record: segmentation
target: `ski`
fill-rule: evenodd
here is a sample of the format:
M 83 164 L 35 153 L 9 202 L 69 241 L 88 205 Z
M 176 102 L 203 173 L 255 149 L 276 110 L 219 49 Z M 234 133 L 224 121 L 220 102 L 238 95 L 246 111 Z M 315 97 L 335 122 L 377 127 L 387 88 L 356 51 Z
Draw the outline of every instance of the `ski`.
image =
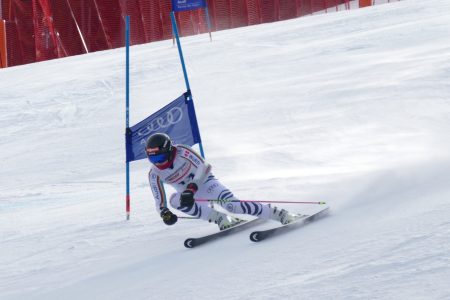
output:
M 259 242 L 272 236 L 280 234 L 303 226 L 324 216 L 329 212 L 329 206 L 313 214 L 302 217 L 288 224 L 269 229 L 260 231 L 255 231 L 250 234 L 250 240 L 254 242 Z
M 244 230 L 252 226 L 259 224 L 265 220 L 263 220 L 258 218 L 253 220 L 247 221 L 242 222 L 230 228 L 217 232 L 205 236 L 194 238 L 189 238 L 185 240 L 184 245 L 187 248 L 193 248 L 203 244 L 231 234 L 239 232 Z

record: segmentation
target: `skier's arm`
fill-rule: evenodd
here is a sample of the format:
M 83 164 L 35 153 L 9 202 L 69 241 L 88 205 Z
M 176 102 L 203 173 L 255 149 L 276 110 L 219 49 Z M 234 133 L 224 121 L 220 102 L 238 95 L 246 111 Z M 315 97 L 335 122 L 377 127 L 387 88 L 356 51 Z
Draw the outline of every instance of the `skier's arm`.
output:
M 194 176 L 192 180 L 192 183 L 194 183 L 198 186 L 202 184 L 206 179 L 210 172 L 211 172 L 212 166 L 201 157 L 196 151 L 191 148 L 189 148 L 181 145 L 178 147 L 180 147 L 184 150 L 183 152 L 183 156 L 187 159 L 194 165 L 195 165 L 197 169 Z
M 194 177 L 192 182 L 198 185 L 202 184 L 206 179 L 211 170 L 212 166 L 207 162 L 205 161 L 197 167 L 197 170 Z
M 167 208 L 167 199 L 166 195 L 162 181 L 158 175 L 152 170 L 150 170 L 149 175 L 148 173 L 150 186 L 155 202 L 155 207 L 158 213 L 161 213 L 162 208 Z
M 177 216 L 170 211 L 167 207 L 167 201 L 166 194 L 164 188 L 163 183 L 159 176 L 154 173 L 154 171 L 150 170 L 149 175 L 149 181 L 150 185 L 155 201 L 155 207 L 157 211 L 163 220 L 164 223 L 168 225 L 174 225 L 177 221 Z

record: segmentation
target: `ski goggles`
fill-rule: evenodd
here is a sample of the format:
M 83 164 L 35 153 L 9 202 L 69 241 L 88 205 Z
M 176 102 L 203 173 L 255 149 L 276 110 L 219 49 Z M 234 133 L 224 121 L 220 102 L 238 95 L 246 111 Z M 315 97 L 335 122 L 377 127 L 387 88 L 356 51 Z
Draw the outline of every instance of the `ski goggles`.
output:
M 148 160 L 149 158 L 150 162 L 154 164 L 166 162 L 167 161 L 169 157 L 168 153 L 159 153 L 161 154 L 156 154 L 148 155 Z

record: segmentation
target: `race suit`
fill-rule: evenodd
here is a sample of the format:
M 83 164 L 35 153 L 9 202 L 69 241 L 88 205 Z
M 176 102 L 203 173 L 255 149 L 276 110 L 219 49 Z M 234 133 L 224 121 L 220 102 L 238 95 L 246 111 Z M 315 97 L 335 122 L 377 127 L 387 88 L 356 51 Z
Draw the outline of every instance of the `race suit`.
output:
M 150 186 L 155 200 L 156 208 L 159 214 L 162 209 L 167 207 L 167 199 L 163 183 L 170 184 L 177 192 L 171 195 L 169 201 L 172 207 L 189 215 L 202 219 L 207 220 L 213 209 L 208 202 L 204 202 L 196 201 L 192 207 L 186 207 L 180 206 L 180 194 L 186 189 L 188 184 L 193 182 L 198 185 L 198 190 L 195 194 L 195 199 L 205 199 L 214 200 L 230 213 L 239 214 L 247 214 L 266 219 L 270 219 L 271 210 L 270 206 L 259 203 L 251 202 L 239 202 L 234 196 L 232 192 L 217 180 L 211 172 L 211 165 L 203 160 L 201 156 L 195 152 L 192 148 L 185 145 L 174 145 L 176 152 L 172 165 L 166 169 L 160 169 L 153 165 L 148 174 Z

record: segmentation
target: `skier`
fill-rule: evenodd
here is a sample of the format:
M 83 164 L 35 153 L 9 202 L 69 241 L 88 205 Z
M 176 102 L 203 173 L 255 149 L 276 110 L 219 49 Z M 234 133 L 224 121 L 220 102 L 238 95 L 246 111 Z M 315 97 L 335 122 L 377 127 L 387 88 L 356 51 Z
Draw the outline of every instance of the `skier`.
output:
M 239 214 L 246 214 L 266 219 L 271 219 L 286 224 L 294 220 L 296 216 L 283 209 L 280 210 L 274 207 L 256 202 L 242 202 L 236 201 L 230 202 L 230 200 L 237 200 L 229 189 L 219 182 L 211 172 L 211 165 L 202 159 L 192 148 L 185 145 L 174 145 L 168 135 L 161 133 L 155 133 L 148 138 L 145 149 L 149 160 L 153 164 L 149 172 L 149 182 L 156 204 L 157 211 L 166 225 L 174 225 L 177 221 L 178 217 L 169 210 L 167 203 L 167 199 L 163 183 L 171 185 L 177 192 L 171 195 L 169 201 L 171 206 L 182 212 L 192 216 L 218 224 L 220 230 L 231 227 L 243 221 L 216 210 L 206 202 L 196 202 L 194 197 L 201 199 L 218 199 L 220 205 L 230 213 Z

